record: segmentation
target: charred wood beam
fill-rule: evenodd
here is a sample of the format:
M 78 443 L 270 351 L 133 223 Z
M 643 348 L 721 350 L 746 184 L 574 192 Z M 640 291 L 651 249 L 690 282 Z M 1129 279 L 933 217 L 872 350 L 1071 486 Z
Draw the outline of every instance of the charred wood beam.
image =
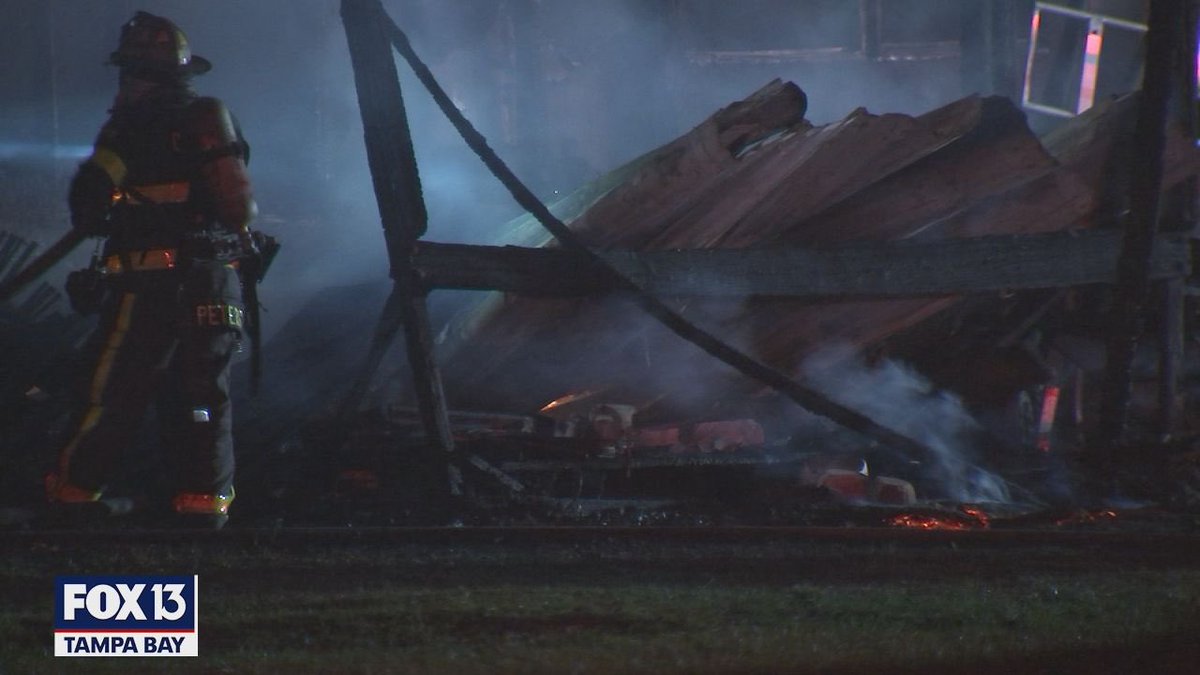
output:
M 619 251 L 597 252 L 597 256 L 645 292 L 664 297 L 678 296 L 889 297 L 954 294 L 1064 287 L 1116 282 L 1122 233 L 1113 229 L 1081 232 L 916 241 L 871 242 L 820 249 L 715 249 L 641 252 Z M 424 285 L 432 288 L 503 291 L 540 296 L 580 296 L 624 288 L 577 251 L 559 249 L 483 246 L 419 242 L 412 261 Z M 1191 274 L 1189 241 L 1182 235 L 1160 235 L 1154 243 L 1149 272 L 1152 279 L 1180 278 Z
M 62 237 L 30 262 L 27 266 L 21 268 L 16 272 L 6 276 L 0 284 L 0 302 L 5 302 L 14 296 L 30 283 L 36 280 L 61 261 L 69 254 L 86 238 L 79 230 L 72 228 L 65 233 Z M 28 245 L 18 261 L 19 265 L 35 248 Z
M 343 0 L 341 12 L 347 37 L 364 134 L 368 162 L 394 278 L 398 274 L 397 265 L 402 265 L 409 246 L 426 231 L 427 214 L 398 74 L 388 39 L 380 20 L 384 12 L 378 0 Z
M 1181 281 L 1169 281 L 1164 284 L 1162 297 L 1164 318 L 1160 339 L 1159 436 L 1169 440 L 1176 432 L 1183 415 L 1183 401 L 1180 394 L 1186 338 L 1186 289 Z M 1177 93 L 1175 97 L 1175 117 L 1189 139 L 1197 139 L 1197 84 L 1194 68 L 1195 56 L 1197 52 L 1197 28 L 1200 24 L 1200 1 L 1187 0 L 1181 22 L 1182 35 L 1176 46 L 1173 74 L 1177 81 Z M 1196 201 L 1198 177 L 1193 175 L 1173 188 L 1163 209 L 1166 221 L 1163 225 L 1164 230 L 1192 232 L 1196 225 Z
M 1184 281 L 1168 280 L 1163 284 L 1161 297 L 1163 318 L 1159 340 L 1160 361 L 1159 368 L 1159 438 L 1165 441 L 1172 440 L 1179 430 L 1184 411 L 1184 398 L 1181 394 L 1187 337 L 1187 297 Z M 1197 45 L 1197 29 L 1200 18 L 1200 1 L 1186 0 L 1179 27 L 1181 32 L 1176 41 L 1172 75 L 1176 78 L 1174 104 L 1176 121 L 1189 139 L 1197 139 L 1197 85 L 1194 68 Z M 1162 206 L 1163 218 L 1161 229 L 1182 232 L 1193 232 L 1196 225 L 1196 201 L 1198 176 L 1193 174 L 1165 195 L 1167 202 Z
M 351 413 L 358 407 L 371 379 L 398 330 L 402 325 L 418 403 L 427 435 L 433 445 L 448 457 L 455 451 L 440 374 L 433 353 L 433 341 L 423 289 L 416 283 L 407 253 L 426 229 L 427 217 L 410 131 L 390 40 L 384 29 L 386 15 L 379 0 L 342 0 L 341 12 L 353 69 L 369 164 L 395 285 L 380 320 L 367 358 L 342 410 Z M 450 477 L 448 488 L 452 494 L 459 492 L 456 467 L 448 466 Z
M 1184 27 L 1179 20 L 1190 0 L 1151 0 L 1150 5 L 1142 88 L 1136 127 L 1131 139 L 1134 149 L 1130 172 L 1129 202 L 1130 206 L 1118 267 L 1118 279 L 1113 326 L 1108 343 L 1108 358 L 1100 441 L 1109 451 L 1109 460 L 1115 459 L 1115 449 L 1125 441 L 1132 393 L 1132 365 L 1137 344 L 1142 334 L 1146 307 L 1150 298 L 1152 246 L 1159 227 L 1159 212 L 1166 132 L 1176 50 L 1182 42 Z

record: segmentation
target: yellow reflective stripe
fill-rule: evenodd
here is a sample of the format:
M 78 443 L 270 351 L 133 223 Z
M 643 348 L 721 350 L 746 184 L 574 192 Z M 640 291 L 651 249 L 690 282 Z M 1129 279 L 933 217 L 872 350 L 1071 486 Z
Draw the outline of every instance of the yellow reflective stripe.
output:
M 144 198 L 150 202 L 159 204 L 166 203 L 182 203 L 187 202 L 190 194 L 190 184 L 186 182 L 176 182 L 151 185 L 133 186 L 126 188 L 126 195 L 132 205 L 141 203 L 140 198 Z
M 103 414 L 102 394 L 111 374 L 112 364 L 131 324 L 132 311 L 136 298 L 134 294 L 127 293 L 123 295 L 113 331 L 110 333 L 100 360 L 93 377 L 89 400 L 89 405 L 84 414 L 77 432 L 62 450 L 59 457 L 60 479 L 65 482 L 69 480 L 69 469 L 70 461 L 76 448 L 82 441 L 98 424 Z
M 88 162 L 96 165 L 105 171 L 114 185 L 121 185 L 127 175 L 128 171 L 124 162 L 117 153 L 105 147 L 96 146 Z
M 103 262 L 104 270 L 106 274 L 118 274 L 128 271 L 165 270 L 173 269 L 176 265 L 177 249 L 156 249 L 144 251 L 131 251 L 106 257 Z
M 84 503 L 97 501 L 102 497 L 102 492 L 89 490 L 76 486 L 53 474 L 46 477 L 46 494 L 52 501 L 60 503 Z
M 68 481 L 70 463 L 75 450 L 79 444 L 97 425 L 103 413 L 103 407 L 97 404 L 92 404 L 86 411 L 79 428 L 68 444 L 60 451 L 59 466 L 59 479 L 64 482 Z
M 133 306 L 136 300 L 136 295 L 126 292 L 122 297 L 120 306 L 114 328 L 110 334 L 97 368 L 93 377 L 90 400 L 93 406 L 98 406 L 101 402 L 101 396 L 110 376 L 113 363 L 131 324 Z

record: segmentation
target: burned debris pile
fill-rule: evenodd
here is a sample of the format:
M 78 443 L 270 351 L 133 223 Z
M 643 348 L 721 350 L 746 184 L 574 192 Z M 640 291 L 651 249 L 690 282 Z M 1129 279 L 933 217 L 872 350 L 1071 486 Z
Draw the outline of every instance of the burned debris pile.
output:
M 1136 95 L 1105 102 L 1039 139 L 1007 98 L 971 96 L 917 117 L 855 110 L 837 123 L 816 126 L 805 120 L 805 94 L 795 85 L 778 81 L 721 110 L 685 135 L 595 181 L 551 208 L 606 263 L 737 348 L 925 446 L 926 456 L 912 457 L 807 412 L 654 323 L 582 258 L 562 249 L 528 216 L 509 223 L 493 248 L 417 243 L 413 264 L 432 288 L 502 289 L 477 295 L 449 313 L 435 343 L 450 411 L 450 423 L 455 442 L 454 462 L 470 503 L 604 512 L 625 502 L 689 504 L 699 500 L 811 521 L 816 504 L 870 503 L 904 507 L 972 502 L 1032 507 L 1079 498 L 1073 468 L 1090 461 L 1110 291 L 1120 246 L 1119 226 Z M 425 467 L 424 436 L 403 365 L 384 365 L 365 413 L 315 422 L 289 446 L 290 461 L 307 456 L 339 503 L 410 508 L 437 493 L 439 459 Z M 1167 225 L 1155 251 L 1152 279 L 1184 279 L 1192 271 L 1188 235 Z M 1196 147 L 1172 127 L 1163 159 L 1165 194 L 1200 170 Z M 1156 341 L 1150 338 L 1137 387 L 1154 389 Z M 1157 412 L 1144 405 L 1135 420 L 1150 439 Z M 1196 430 L 1185 422 L 1172 436 L 1184 448 Z
M 1100 207 L 1111 187 L 1097 167 L 1094 125 L 1115 125 L 1109 114 L 1129 119 L 1130 106 L 1122 101 L 1074 120 L 1056 139 L 1057 158 L 1026 128 L 1023 116 L 1007 99 L 970 97 L 919 117 L 855 111 L 837 123 L 814 128 L 804 120 L 793 85 L 774 83 L 752 97 L 717 114 L 681 138 L 635 163 L 611 190 L 563 218 L 595 249 L 638 251 L 738 249 L 753 255 L 764 249 L 827 248 L 884 240 L 929 241 L 938 239 L 1057 232 L 1090 228 L 1105 219 Z M 617 299 L 539 298 L 494 294 L 460 313 L 440 344 L 450 395 L 475 399 L 486 408 L 512 404 L 528 410 L 579 390 L 629 390 L 635 405 L 723 379 L 706 356 L 694 356 Z M 798 375 L 805 358 L 829 344 L 849 344 L 865 350 L 954 304 L 961 294 L 917 292 L 906 286 L 927 267 L 968 287 L 1034 256 L 1009 259 L 999 241 L 967 271 L 953 259 L 905 259 L 898 248 L 883 249 L 867 264 L 849 258 L 882 277 L 874 288 L 838 289 L 836 277 L 797 280 L 826 288 L 774 294 L 755 291 L 753 268 L 742 277 L 709 268 L 699 255 L 685 271 L 696 283 L 678 305 L 726 339 L 785 372 Z M 1060 258 L 1028 271 L 1027 284 L 1060 285 L 1055 275 L 1078 260 Z M 1175 182 L 1195 168 L 1194 152 L 1184 158 L 1186 143 L 1179 139 L 1167 159 Z M 509 228 L 517 237 L 531 224 L 519 220 Z M 772 269 L 770 273 L 804 275 L 806 269 Z M 730 123 L 727 118 L 740 111 L 742 122 Z

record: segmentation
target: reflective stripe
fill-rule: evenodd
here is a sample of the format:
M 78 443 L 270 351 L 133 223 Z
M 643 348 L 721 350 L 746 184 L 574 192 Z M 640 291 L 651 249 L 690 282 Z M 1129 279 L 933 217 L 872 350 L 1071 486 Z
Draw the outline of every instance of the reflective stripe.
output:
M 111 373 L 112 365 L 128 331 L 131 322 L 132 312 L 136 296 L 128 293 L 123 295 L 113 330 L 109 335 L 97 367 L 93 375 L 89 398 L 89 405 L 84 414 L 77 432 L 62 450 L 59 457 L 60 480 L 66 483 L 69 479 L 69 466 L 75 450 L 82 441 L 98 424 L 104 412 L 102 394 L 108 383 Z
M 227 515 L 230 506 L 236 497 L 231 487 L 231 493 L 227 495 L 218 495 L 198 493 L 177 493 L 172 502 L 172 506 L 176 513 L 185 514 L 204 514 Z
M 103 494 L 98 491 L 91 491 L 74 485 L 53 474 L 48 474 L 45 479 L 45 486 L 47 498 L 52 502 L 67 504 L 97 502 Z
M 99 406 L 102 401 L 101 396 L 108 383 L 111 373 L 112 366 L 131 324 L 132 312 L 137 296 L 131 293 L 125 293 L 122 297 L 117 319 L 113 331 L 110 335 L 101 358 L 93 379 L 91 393 L 91 402 L 93 406 Z
M 116 201 L 134 205 L 147 203 L 154 204 L 170 204 L 187 202 L 190 195 L 190 182 L 180 182 L 135 186 L 128 186 L 115 192 L 114 197 Z
M 142 251 L 133 251 L 107 256 L 104 260 L 104 273 L 109 274 L 118 274 L 126 272 L 165 270 L 175 268 L 177 256 L 177 249 L 154 249 Z
M 105 171 L 114 185 L 120 185 L 126 177 L 128 172 L 125 163 L 117 153 L 105 147 L 96 146 L 88 162 L 96 165 Z

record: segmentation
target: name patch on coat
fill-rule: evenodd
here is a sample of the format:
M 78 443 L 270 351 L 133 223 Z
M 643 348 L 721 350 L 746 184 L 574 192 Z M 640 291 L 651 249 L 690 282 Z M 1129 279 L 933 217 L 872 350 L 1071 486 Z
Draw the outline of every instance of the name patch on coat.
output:
M 244 323 L 244 309 L 235 305 L 223 304 L 200 304 L 195 306 L 194 311 L 195 325 L 200 326 L 242 328 Z

